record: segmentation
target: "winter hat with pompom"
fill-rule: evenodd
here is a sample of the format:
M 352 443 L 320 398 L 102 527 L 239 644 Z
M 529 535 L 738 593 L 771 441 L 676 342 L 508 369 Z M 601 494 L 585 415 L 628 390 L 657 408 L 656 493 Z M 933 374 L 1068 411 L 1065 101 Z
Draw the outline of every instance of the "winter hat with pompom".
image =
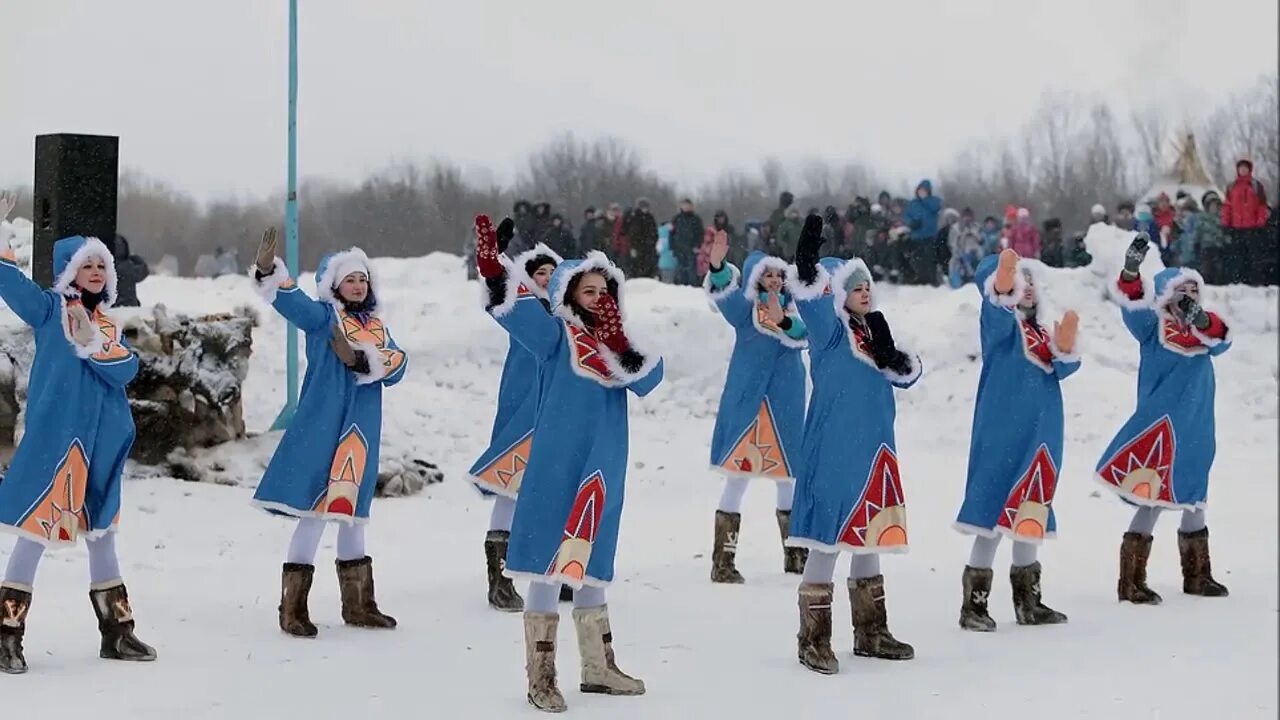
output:
M 1090 212 L 1094 216 L 1101 217 L 1106 215 L 1106 209 L 1102 204 L 1098 203 L 1093 205 Z

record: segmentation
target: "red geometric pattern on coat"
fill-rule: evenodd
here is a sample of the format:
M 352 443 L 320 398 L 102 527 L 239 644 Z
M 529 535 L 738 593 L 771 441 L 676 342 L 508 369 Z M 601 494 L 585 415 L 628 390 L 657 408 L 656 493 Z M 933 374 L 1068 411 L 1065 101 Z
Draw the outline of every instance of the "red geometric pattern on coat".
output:
M 578 539 L 593 543 L 597 535 L 604 507 L 605 487 L 602 474 L 597 470 L 581 483 L 574 500 L 570 514 L 566 523 L 563 535 L 563 540 Z
M 863 327 L 859 323 L 852 328 L 853 341 L 856 348 L 859 353 L 864 356 L 864 360 L 870 361 L 874 366 L 874 357 L 871 350 L 869 329 Z
M 1046 446 L 1042 444 L 1037 450 L 1028 468 L 1019 481 L 1015 484 L 1008 497 L 1003 512 L 998 521 L 999 526 L 1012 530 L 1016 529 L 1014 523 L 1019 510 L 1024 503 L 1031 502 L 1047 506 L 1051 504 L 1056 491 L 1057 471 Z
M 1186 355 L 1199 355 L 1208 351 L 1207 347 L 1192 331 L 1192 326 L 1188 325 L 1184 326 L 1173 318 L 1166 317 L 1162 320 L 1161 327 L 1162 344 L 1175 352 Z
M 905 511 L 905 495 L 902 487 L 898 462 L 895 454 L 885 445 L 881 446 L 875 457 L 864 492 L 846 520 L 838 537 L 838 542 L 856 547 L 900 545 L 906 545 L 905 528 L 899 523 L 893 523 L 886 527 L 878 528 L 875 537 L 868 537 L 870 527 L 878 515 L 884 512 L 895 514 Z
M 368 461 L 368 447 L 367 442 L 357 426 L 352 424 L 341 438 L 332 460 L 326 492 L 321 497 L 313 510 L 318 513 L 354 516 L 360 488 Z
M 1022 332 L 1023 347 L 1026 357 L 1034 364 L 1046 370 L 1052 370 L 1053 355 L 1051 350 L 1049 334 L 1042 326 L 1024 318 L 1020 323 Z
M 406 357 L 402 351 L 388 347 L 386 329 L 380 318 L 370 317 L 367 323 L 362 323 L 360 319 L 341 310 L 339 316 L 344 333 L 350 342 L 371 345 L 378 347 L 380 358 L 371 358 L 371 361 L 379 362 L 383 368 L 383 377 L 391 375 L 405 363 Z
M 77 437 L 71 443 L 55 470 L 48 490 L 18 526 L 22 529 L 55 542 L 74 543 L 79 533 L 89 530 L 89 522 L 85 505 L 89 466 L 88 458 L 80 441 Z
M 571 345 L 574 351 L 573 361 L 581 368 L 605 380 L 611 379 L 612 375 L 600 352 L 599 341 L 588 330 L 566 322 L 572 341 Z
M 1135 438 L 1118 450 L 1102 467 L 1099 474 L 1104 481 L 1140 498 L 1174 502 L 1171 479 L 1176 439 L 1169 415 L 1164 415 Z M 1134 473 L 1142 470 L 1149 471 L 1129 483 L 1130 487 L 1125 488 L 1126 483 Z M 1152 480 L 1159 484 L 1158 488 L 1151 488 Z
M 721 467 L 732 472 L 751 473 L 762 476 L 781 477 L 789 477 L 789 470 L 786 466 L 768 398 L 766 397 L 759 408 L 756 420 L 744 432 Z
M 516 297 L 518 298 L 527 297 L 533 294 L 525 284 L 522 283 L 517 286 Z

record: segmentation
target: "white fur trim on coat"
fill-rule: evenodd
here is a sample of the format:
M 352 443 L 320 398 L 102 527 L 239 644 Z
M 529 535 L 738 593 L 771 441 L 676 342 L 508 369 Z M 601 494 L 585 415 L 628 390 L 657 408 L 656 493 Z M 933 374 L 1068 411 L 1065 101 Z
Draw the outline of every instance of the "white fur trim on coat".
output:
M 1199 329 L 1193 326 L 1190 329 L 1191 333 L 1207 347 L 1211 348 L 1223 343 L 1231 343 L 1233 339 L 1232 334 L 1231 325 L 1219 314 L 1219 319 L 1223 324 L 1226 329 L 1224 337 L 1220 339 L 1208 335 Z
M 808 301 L 816 299 L 822 296 L 831 282 L 831 276 L 826 267 L 818 263 L 815 280 L 810 284 L 806 284 L 801 280 L 797 266 L 793 263 L 786 268 L 786 285 L 792 296 L 796 301 Z
M 725 262 L 730 271 L 731 277 L 729 284 L 722 288 L 716 289 L 712 283 L 712 272 L 708 271 L 704 278 L 702 286 L 707 295 L 712 302 L 717 302 L 730 296 L 741 288 L 741 272 L 734 264 Z
M 1049 345 L 1051 353 L 1057 362 L 1068 363 L 1077 363 L 1081 362 L 1081 356 L 1079 350 L 1080 340 L 1077 336 L 1076 346 L 1074 350 L 1069 353 L 1064 351 L 1058 346 L 1056 338 L 1051 336 Z
M 256 264 L 250 267 L 248 273 L 256 291 L 265 302 L 270 303 L 274 301 L 276 293 L 283 283 L 291 279 L 284 261 L 277 257 L 273 261 L 272 273 L 258 280 Z
M 65 339 L 71 346 L 78 358 L 83 360 L 88 359 L 102 348 L 100 333 L 95 323 L 95 340 L 85 345 L 79 344 L 73 336 L 70 327 L 70 318 L 68 310 L 68 303 L 73 300 L 79 301 L 73 296 L 69 297 L 64 295 L 62 299 L 60 318 Z M 94 323 L 94 319 L 90 317 L 89 322 Z
M 358 352 L 363 353 L 367 356 L 370 373 L 355 373 L 357 385 L 366 385 L 381 381 L 385 375 L 386 369 L 382 361 L 382 353 L 378 347 L 370 343 L 354 343 L 353 348 Z
M 788 538 L 783 542 L 786 547 L 802 548 L 807 550 L 828 553 L 846 552 L 857 555 L 864 554 L 905 554 L 909 552 L 908 545 L 876 546 L 855 546 L 842 542 L 838 542 L 834 544 L 827 544 L 815 540 L 793 536 Z
M 84 243 L 74 254 L 55 282 L 54 289 L 62 295 L 79 297 L 79 291 L 72 286 L 81 267 L 91 258 L 101 259 L 104 264 L 106 277 L 100 305 L 104 308 L 110 308 L 117 299 L 118 280 L 112 253 L 102 241 L 95 237 L 87 237 Z
M 501 302 L 491 306 L 492 296 L 488 281 L 482 277 L 479 284 L 481 307 L 495 318 L 502 318 L 513 310 L 518 299 L 518 290 L 522 282 L 521 277 L 524 272 L 517 272 L 511 259 L 504 255 L 499 255 L 499 261 L 504 269 L 503 281 L 504 285 L 503 293 Z
M 616 285 L 617 295 L 616 300 L 625 325 L 626 318 L 626 306 L 623 297 L 624 293 L 625 277 L 621 270 L 615 266 L 603 252 L 596 250 L 588 252 L 580 262 L 557 288 L 557 296 L 549 298 L 554 313 L 577 327 L 584 327 L 582 322 L 568 305 L 565 296 L 572 277 L 589 272 L 598 272 L 604 275 Z

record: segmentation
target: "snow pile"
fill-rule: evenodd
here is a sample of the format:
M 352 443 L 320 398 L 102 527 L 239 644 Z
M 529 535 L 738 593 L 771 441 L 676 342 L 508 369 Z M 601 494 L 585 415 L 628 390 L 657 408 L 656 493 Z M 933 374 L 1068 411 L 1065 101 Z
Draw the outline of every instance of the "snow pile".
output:
M 877 299 L 897 335 L 921 352 L 927 374 L 915 388 L 898 393 L 898 441 L 910 517 L 911 553 L 884 561 L 891 628 L 917 649 L 914 662 L 890 663 L 853 658 L 847 600 L 838 592 L 833 644 L 843 665 L 837 677 L 817 677 L 795 663 L 796 576 L 783 576 L 771 488 L 760 482 L 746 499 L 738 559 L 746 587 L 711 586 L 708 577 L 712 518 L 721 483 L 706 467 L 713 417 L 733 333 L 697 290 L 635 280 L 627 285 L 629 332 L 663 350 L 667 381 L 648 398 L 631 400 L 631 471 L 611 605 L 618 663 L 650 685 L 645 698 L 592 697 L 576 693 L 577 653 L 567 612 L 560 631 L 560 675 L 574 717 L 780 717 L 847 714 L 851 697 L 868 716 L 967 717 L 1032 706 L 1039 717 L 1275 718 L 1277 711 L 1277 407 L 1276 288 L 1210 288 L 1206 305 L 1231 317 L 1237 342 L 1217 361 L 1218 451 L 1210 502 L 1214 574 L 1232 590 L 1225 600 L 1181 596 L 1173 517 L 1161 520 L 1151 562 L 1150 583 L 1166 600 L 1158 609 L 1116 604 L 1117 546 L 1132 511 L 1093 483 L 1091 468 L 1133 408 L 1138 353 L 1098 275 L 1086 268 L 1049 272 L 1044 286 L 1058 308 L 1080 312 L 1083 369 L 1064 384 L 1067 439 L 1057 498 L 1059 538 L 1043 548 L 1045 601 L 1071 616 L 1065 628 L 1018 628 L 1013 619 L 1002 554 L 990 605 L 1000 631 L 980 637 L 956 629 L 961 573 L 970 544 L 950 528 L 963 491 L 978 364 L 978 291 L 882 286 Z M 367 633 L 342 627 L 332 573 L 319 568 L 310 612 L 322 636 L 311 644 L 283 637 L 275 627 L 280 565 L 292 525 L 249 508 L 249 490 L 154 478 L 127 485 L 120 543 L 140 635 L 160 648 L 161 661 L 141 671 L 150 690 L 116 702 L 121 717 L 256 717 L 266 712 L 330 718 L 372 712 L 401 715 L 421 708 L 425 681 L 433 708 L 443 717 L 513 717 L 526 714 L 520 617 L 496 615 L 485 606 L 482 543 L 490 507 L 461 478 L 487 442 L 507 336 L 478 307 L 479 292 L 456 256 L 437 254 L 415 260 L 374 259 L 374 278 L 389 327 L 411 356 L 407 378 L 385 394 L 384 472 L 430 457 L 450 481 L 428 485 L 420 496 L 375 502 L 368 543 L 377 565 L 379 603 L 402 623 L 394 633 Z M 96 661 L 92 618 L 83 600 L 83 549 L 47 560 L 27 641 L 32 674 L 6 685 L 6 702 L 30 708 L 57 692 L 66 714 L 102 712 L 98 694 L 60 692 L 123 670 Z M 144 303 L 165 302 L 173 311 L 202 316 L 254 303 L 260 318 L 243 392 L 249 431 L 267 429 L 284 401 L 284 321 L 255 297 L 246 278 L 186 279 L 152 276 L 138 287 Z M 229 476 L 259 473 L 277 438 L 271 433 L 211 450 Z M 281 693 L 289 687 L 343 687 L 342 693 Z M 1159 682 L 1143 681 L 1159 666 Z

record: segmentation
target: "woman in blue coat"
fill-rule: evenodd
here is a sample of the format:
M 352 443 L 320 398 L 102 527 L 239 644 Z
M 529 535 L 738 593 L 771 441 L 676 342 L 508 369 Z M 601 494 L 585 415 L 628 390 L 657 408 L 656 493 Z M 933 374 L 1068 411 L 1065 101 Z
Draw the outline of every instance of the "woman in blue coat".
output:
M 22 645 L 38 564 L 46 547 L 69 547 L 83 537 L 89 550 L 90 596 L 101 634 L 100 658 L 139 661 L 155 660 L 156 652 L 135 636 L 133 619 L 113 540 L 120 520 L 122 472 L 136 435 L 125 387 L 136 375 L 139 360 L 125 343 L 121 326 L 106 313 L 116 298 L 116 275 L 111 251 L 97 239 L 77 236 L 59 239 L 54 246 L 54 287 L 43 290 L 20 270 L 10 249 L 0 256 L 0 297 L 33 332 L 35 351 L 30 372 L 25 429 L 0 489 L 0 529 L 18 535 L 0 586 L 0 672 L 19 674 L 27 671 Z M 7 206 L 6 196 L 0 196 L 0 205 Z
M 894 388 L 909 388 L 921 377 L 921 359 L 899 348 L 882 313 L 872 310 L 872 278 L 862 260 L 817 259 L 822 242 L 822 218 L 812 214 L 806 221 L 788 283 L 808 329 L 812 393 L 806 419 L 788 544 L 810 550 L 799 592 L 801 623 L 798 646 L 799 662 L 819 673 L 837 673 L 839 665 L 830 647 L 834 567 L 840 550 L 853 554 L 848 584 L 854 630 L 854 653 L 861 656 L 906 660 L 915 655 L 910 645 L 897 641 L 888 630 L 883 579 L 879 566 L 878 553 L 907 551 L 905 503 L 895 446 L 894 423 L 896 412 Z
M 1212 578 L 1205 515 L 1209 476 L 1215 453 L 1215 373 L 1211 359 L 1231 348 L 1230 329 L 1221 317 L 1199 305 L 1205 287 L 1200 274 L 1188 268 L 1168 268 L 1157 273 L 1153 282 L 1141 277 L 1139 267 L 1150 245 L 1149 235 L 1138 233 L 1126 253 L 1125 266 L 1112 290 L 1122 309 L 1123 322 L 1141 347 L 1136 409 L 1104 452 L 1096 468 L 1097 478 L 1124 500 L 1139 507 L 1123 539 L 1120 552 L 1119 600 L 1142 604 L 1158 604 L 1162 598 L 1146 584 L 1146 571 L 1156 520 L 1161 509 L 1177 509 L 1183 511 L 1178 540 L 1185 594 L 1204 596 L 1226 596 L 1229 590 Z
M 314 574 L 315 556 L 327 521 L 339 523 L 336 565 L 344 623 L 357 627 L 395 628 L 396 620 L 377 609 L 371 559 L 365 552 L 364 525 L 368 520 L 377 479 L 382 419 L 382 390 L 403 380 L 409 359 L 378 315 L 378 303 L 367 256 L 358 247 L 325 256 L 316 271 L 316 299 L 309 298 L 298 286 L 276 254 L 276 230 L 265 231 L 252 273 L 258 291 L 277 311 L 306 334 L 307 368 L 300 394 L 296 417 L 306 421 L 290 423 L 255 492 L 253 504 L 271 513 L 298 519 L 283 568 L 279 620 L 282 631 L 297 637 L 315 637 L 318 631 L 309 618 L 308 597 Z
M 997 625 L 988 613 L 987 600 L 992 586 L 994 557 L 1002 534 L 1010 536 L 1014 544 L 1010 576 L 1017 624 L 1030 625 L 1065 623 L 1068 617 L 1042 604 L 1040 588 L 1041 565 L 1036 558 L 1038 543 L 1055 535 L 1056 523 L 1052 504 L 1062 465 L 1064 414 L 1060 382 L 1081 367 L 1075 350 L 1078 316 L 1069 310 L 1050 332 L 1040 323 L 1045 314 L 1039 261 L 1021 259 L 1011 248 L 981 261 L 974 277 L 982 299 L 980 317 L 982 365 L 974 413 L 965 497 L 956 521 L 958 531 L 976 536 L 962 580 L 963 592 L 960 626 L 967 630 L 994 631 Z
M 507 294 L 494 306 L 513 306 L 497 319 L 539 364 L 539 405 L 530 454 L 517 500 L 505 570 L 507 577 L 530 580 L 524 619 L 529 702 L 542 711 L 557 712 L 566 708 L 556 682 L 555 653 L 559 589 L 562 583 L 575 587 L 573 615 L 579 642 L 582 692 L 628 695 L 643 694 L 644 683 L 621 672 L 613 661 L 612 638 L 604 589 L 613 579 L 615 553 L 623 504 L 628 456 L 627 392 L 644 397 L 660 384 L 664 370 L 660 356 L 639 351 L 629 340 L 622 315 L 624 275 L 601 252 L 591 251 L 584 259 L 565 261 L 556 269 L 548 288 L 552 314 L 548 314 L 534 294 L 520 295 L 512 283 L 496 283 Z M 499 259 L 497 235 L 487 216 L 476 219 L 478 273 L 488 281 L 507 272 Z
M 539 368 L 532 355 L 511 337 L 499 384 L 497 407 L 489 445 L 469 470 L 469 475 L 477 490 L 494 501 L 484 545 L 488 580 L 488 604 L 494 609 L 510 612 L 522 612 L 524 605 L 511 580 L 502 574 L 515 507 L 533 439 L 533 428 L 538 406 Z M 504 254 L 499 255 L 505 271 L 500 277 L 486 281 L 485 309 L 496 319 L 514 309 L 515 298 L 531 295 L 549 312 L 546 288 L 555 269 L 564 260 L 546 245 L 541 243 L 511 260 Z M 514 232 L 514 223 L 504 223 L 498 227 L 499 249 L 503 254 Z
M 735 342 L 720 400 L 711 446 L 711 468 L 727 476 L 715 518 L 711 579 L 714 583 L 742 583 L 744 579 L 735 566 L 736 548 L 741 521 L 741 504 L 750 478 L 757 477 L 775 480 L 777 493 L 776 517 L 784 546 L 784 572 L 801 574 L 807 554 L 803 548 L 786 547 L 791 513 L 795 471 L 793 457 L 799 452 L 804 420 L 805 396 L 804 366 L 800 356 L 808 333 L 795 304 L 784 287 L 786 263 L 757 250 L 748 255 L 741 270 L 724 260 L 729 250 L 727 233 L 717 232 L 709 254 L 710 269 L 703 286 L 727 322 L 734 328 Z

